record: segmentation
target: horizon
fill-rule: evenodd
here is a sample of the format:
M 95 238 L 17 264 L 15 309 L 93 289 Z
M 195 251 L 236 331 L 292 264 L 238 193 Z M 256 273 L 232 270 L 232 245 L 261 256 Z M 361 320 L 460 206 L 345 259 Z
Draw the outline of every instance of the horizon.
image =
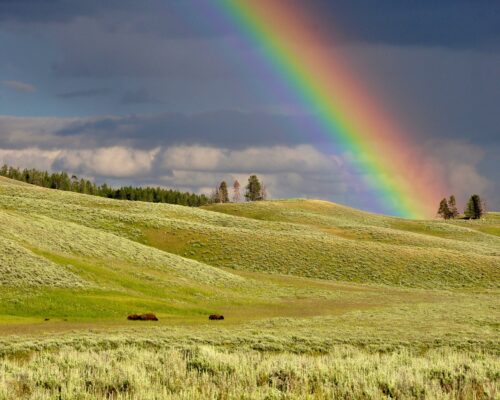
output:
M 235 181 L 227 187 L 229 194 L 229 201 L 214 200 L 219 197 L 218 192 L 221 187 L 212 188 L 211 193 L 195 193 L 165 186 L 114 186 L 104 182 L 97 185 L 95 182 L 85 177 L 72 176 L 66 171 L 54 171 L 55 174 L 66 174 L 71 181 L 76 177 L 78 181 L 83 180 L 95 185 L 97 190 L 103 190 L 103 186 L 107 192 L 95 193 L 86 191 L 82 192 L 77 189 L 68 189 L 51 187 L 29 182 L 25 180 L 6 175 L 0 171 L 0 179 L 4 178 L 12 180 L 19 181 L 51 190 L 57 190 L 75 192 L 81 194 L 97 196 L 108 198 L 112 200 L 125 200 L 172 204 L 181 206 L 200 207 L 224 204 L 233 205 L 239 205 L 245 203 L 250 204 L 256 200 L 245 199 L 246 196 L 238 190 L 238 199 L 234 200 L 233 184 L 240 181 Z M 178 197 L 171 201 L 145 199 L 143 198 L 129 198 L 117 196 L 122 189 L 132 189 L 132 193 L 139 189 L 164 190 L 183 195 L 195 196 L 195 200 L 184 202 L 180 202 Z M 260 200 L 267 202 L 291 202 L 302 201 L 326 203 L 335 206 L 371 214 L 388 217 L 411 219 L 402 217 L 388 215 L 383 213 L 359 209 L 351 206 L 326 199 L 305 197 L 269 198 L 266 190 L 266 196 Z M 434 216 L 423 218 L 415 218 L 416 221 L 434 220 L 465 219 L 467 220 L 474 219 L 467 215 L 467 204 L 473 196 L 478 196 L 472 193 L 466 203 L 455 205 L 457 214 L 452 216 L 441 215 L 439 210 Z M 494 209 L 490 209 L 487 203 L 484 199 L 480 199 L 481 207 L 483 216 L 478 218 L 481 219 L 489 215 L 500 213 L 500 211 Z M 16 169 L 20 172 L 30 170 L 4 164 L 2 167 L 12 168 Z M 247 191 L 248 187 L 239 185 L 238 188 Z M 443 198 L 447 203 L 451 205 L 451 199 Z M 48 171 L 43 171 L 35 170 L 37 172 L 52 174 Z M 260 183 L 265 187 L 265 182 Z M 245 184 L 249 183 L 250 178 Z M 219 184 L 227 183 L 224 181 Z

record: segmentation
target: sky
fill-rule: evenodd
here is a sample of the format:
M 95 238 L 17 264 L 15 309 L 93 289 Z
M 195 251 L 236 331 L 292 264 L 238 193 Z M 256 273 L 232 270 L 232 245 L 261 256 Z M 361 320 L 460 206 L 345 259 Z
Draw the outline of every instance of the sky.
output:
M 221 180 L 245 182 L 251 172 L 260 175 L 271 198 L 305 197 L 325 199 L 376 212 L 349 164 L 351 156 L 313 131 L 315 114 L 304 107 L 259 56 L 261 49 L 227 21 L 216 1 L 136 0 L 0 0 L 0 163 L 52 170 L 65 170 L 102 183 L 165 186 L 207 194 Z M 287 7 L 300 7 L 306 2 L 323 33 L 320 45 L 342 58 L 375 101 L 398 120 L 422 157 L 422 168 L 430 168 L 447 181 L 442 197 L 455 193 L 461 208 L 472 192 L 481 194 L 490 210 L 500 210 L 500 2 L 484 0 L 397 1 L 393 0 L 288 0 Z

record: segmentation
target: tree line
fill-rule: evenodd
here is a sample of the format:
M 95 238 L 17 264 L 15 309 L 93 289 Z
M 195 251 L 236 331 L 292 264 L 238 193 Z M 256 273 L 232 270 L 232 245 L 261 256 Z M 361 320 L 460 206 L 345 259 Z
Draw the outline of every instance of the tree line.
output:
M 225 180 L 223 181 L 215 188 L 210 196 L 210 202 L 215 203 L 227 203 L 232 201 L 236 203 L 242 200 L 240 189 L 241 189 L 241 185 L 238 180 L 235 180 L 232 186 L 232 193 L 230 197 L 228 186 Z M 252 175 L 248 178 L 248 182 L 245 188 L 245 192 L 244 196 L 246 201 L 259 201 L 267 199 L 267 191 L 265 186 L 256 175 Z
M 9 178 L 43 187 L 92 195 L 116 199 L 125 200 L 175 204 L 195 207 L 204 205 L 209 203 L 210 199 L 204 194 L 198 194 L 157 187 L 143 187 L 123 186 L 119 188 L 113 188 L 105 183 L 98 185 L 86 179 L 79 178 L 75 175 L 70 175 L 66 172 L 57 172 L 51 173 L 34 169 L 21 169 L 3 165 L 0 169 L 0 175 Z
M 478 194 L 473 194 L 469 199 L 466 206 L 464 210 L 464 217 L 467 219 L 480 219 L 484 213 L 485 207 L 483 201 Z M 443 198 L 440 202 L 438 210 L 438 215 L 445 219 L 445 220 L 458 218 L 459 214 L 456 204 L 456 200 L 454 195 L 450 195 L 449 199 Z

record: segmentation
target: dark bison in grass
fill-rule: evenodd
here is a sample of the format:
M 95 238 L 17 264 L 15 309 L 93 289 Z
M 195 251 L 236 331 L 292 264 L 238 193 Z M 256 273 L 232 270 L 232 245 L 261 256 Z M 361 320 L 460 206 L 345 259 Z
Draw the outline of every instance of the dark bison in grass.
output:
M 132 314 L 127 317 L 128 320 L 132 320 L 151 321 L 158 321 L 158 319 L 155 314 L 151 313 L 148 313 L 144 314 Z
M 222 315 L 217 314 L 213 314 L 209 316 L 209 320 L 224 320 L 224 316 Z

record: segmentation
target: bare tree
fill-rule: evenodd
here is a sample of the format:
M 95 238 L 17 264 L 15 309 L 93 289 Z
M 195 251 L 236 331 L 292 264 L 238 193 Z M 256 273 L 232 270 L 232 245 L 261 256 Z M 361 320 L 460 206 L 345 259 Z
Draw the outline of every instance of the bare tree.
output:
M 233 202 L 237 203 L 241 201 L 241 197 L 240 188 L 241 186 L 238 180 L 235 180 L 233 186 L 233 199 L 232 197 Z
M 220 203 L 220 196 L 219 191 L 217 186 L 215 189 L 214 188 L 210 194 L 209 199 L 210 204 L 211 203 Z
M 261 196 L 260 196 L 262 200 L 267 200 L 268 195 L 267 190 L 266 184 L 262 183 L 261 188 Z

